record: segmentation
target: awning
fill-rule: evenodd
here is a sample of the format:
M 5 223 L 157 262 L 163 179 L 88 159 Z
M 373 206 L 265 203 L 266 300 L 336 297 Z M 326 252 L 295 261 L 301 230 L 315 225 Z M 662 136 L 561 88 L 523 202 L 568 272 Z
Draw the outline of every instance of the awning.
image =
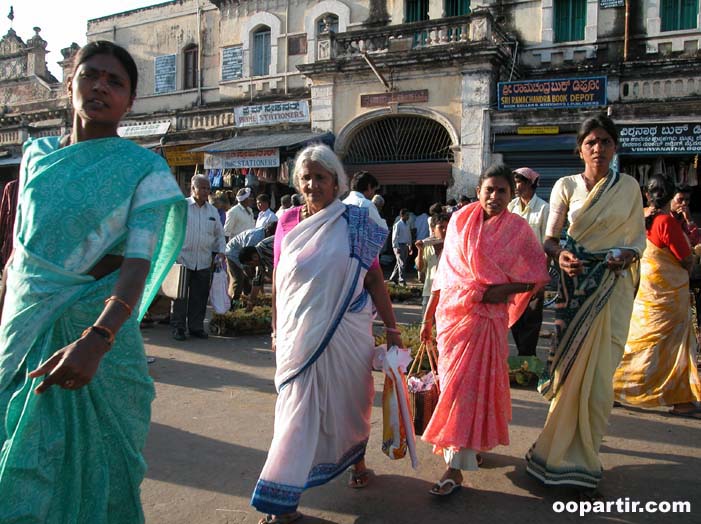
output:
M 235 137 L 190 150 L 192 152 L 201 152 L 212 153 L 236 151 L 246 151 L 297 146 L 302 146 L 308 143 L 315 142 L 321 142 L 332 146 L 334 139 L 334 133 L 292 132 L 290 133 L 264 134 L 254 134 Z
M 11 166 L 20 165 L 21 161 L 21 157 L 10 157 L 6 158 L 0 158 L 0 167 L 7 166 Z
M 572 134 L 562 134 L 558 135 L 541 135 L 535 136 L 513 135 L 497 135 L 494 140 L 493 151 L 499 153 L 503 152 L 522 151 L 560 151 L 565 150 L 574 151 L 576 144 L 576 135 Z

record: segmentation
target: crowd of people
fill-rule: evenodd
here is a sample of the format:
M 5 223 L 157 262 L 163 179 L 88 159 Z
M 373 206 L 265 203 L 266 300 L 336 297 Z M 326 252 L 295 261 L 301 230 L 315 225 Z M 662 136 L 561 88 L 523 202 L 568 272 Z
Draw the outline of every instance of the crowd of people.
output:
M 142 453 L 148 431 L 153 390 L 138 324 L 175 259 L 185 268 L 186 297 L 174 301 L 171 319 L 174 339 L 205 338 L 204 321 L 212 262 L 228 267 L 233 302 L 248 294 L 251 305 L 269 277 L 272 285 L 272 348 L 276 355 L 274 436 L 250 503 L 265 515 L 260 524 L 286 524 L 300 519 L 299 504 L 303 492 L 350 469 L 349 488 L 363 488 L 373 480 L 365 459 L 374 391 L 372 362 L 375 351 L 372 323 L 375 311 L 383 325 L 388 346 L 403 346 L 379 257 L 388 244 L 397 259 L 390 279 L 405 284 L 411 250 L 423 285 L 422 342 L 437 345 L 440 398 L 422 438 L 445 461 L 446 470 L 429 491 L 433 496 L 448 497 L 464 484 L 463 472 L 478 470 L 483 452 L 508 443 L 511 406 L 507 361 L 509 328 L 521 356 L 534 356 L 543 315 L 543 287 L 550 281 L 549 258 L 561 277 L 555 308 L 556 332 L 539 390 L 551 403 L 544 428 L 526 455 L 526 471 L 544 484 L 575 486 L 584 500 L 599 500 L 602 468 L 599 452 L 614 401 L 637 406 L 671 406 L 671 414 L 699 418 L 700 386 L 688 288 L 695 229 L 686 196 L 663 177 L 651 177 L 645 210 L 637 181 L 610 168 L 618 140 L 615 124 L 604 114 L 584 121 L 577 136 L 577 151 L 584 163 L 584 172 L 557 180 L 547 204 L 535 194 L 540 175 L 532 169 L 492 165 L 479 176 L 475 203 L 465 197 L 416 215 L 403 208 L 392 225 L 383 219 L 377 180 L 370 173 L 357 173 L 349 180 L 336 154 L 325 145 L 306 146 L 295 159 L 294 180 L 297 195 L 283 197 L 277 213 L 270 209 L 270 198 L 245 186 L 235 194 L 235 206 L 225 194 L 211 195 L 207 176 L 192 177 L 190 198 L 184 199 L 162 158 L 117 136 L 117 126 L 134 101 L 138 74 L 133 60 L 122 47 L 98 40 L 78 51 L 68 86 L 75 114 L 71 135 L 32 139 L 26 144 L 18 190 L 14 244 L 4 271 L 0 342 L 0 522 L 144 522 L 138 490 L 146 469 Z

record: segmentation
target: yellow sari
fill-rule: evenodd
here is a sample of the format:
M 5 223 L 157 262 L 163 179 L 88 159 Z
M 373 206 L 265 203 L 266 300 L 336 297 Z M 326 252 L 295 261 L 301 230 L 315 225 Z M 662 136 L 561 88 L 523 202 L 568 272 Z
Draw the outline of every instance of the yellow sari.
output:
M 645 248 L 645 233 L 641 194 L 637 183 L 631 176 L 609 172 L 586 196 L 572 219 L 568 232 L 568 240 L 582 251 L 577 256 L 589 255 L 592 272 L 601 272 L 593 288 L 587 274 L 571 279 L 562 273 L 561 279 L 573 293 L 564 296 L 559 307 L 570 312 L 568 322 L 561 321 L 558 311 L 559 334 L 556 347 L 551 350 L 550 375 L 540 389 L 547 399 L 552 399 L 544 429 L 527 454 L 527 472 L 547 485 L 566 485 L 595 488 L 601 477 L 602 468 L 598 453 L 613 403 L 612 378 L 622 354 L 628 331 L 634 296 L 634 272 L 630 269 L 614 274 L 608 270 L 603 262 L 606 252 L 613 248 L 633 249 L 641 255 Z M 551 200 L 551 209 L 565 206 L 571 209 L 578 175 L 561 179 L 556 183 Z
M 622 360 L 614 376 L 615 399 L 626 404 L 647 407 L 668 406 L 701 400 L 701 384 L 695 362 L 695 338 L 692 330 L 688 273 L 668 248 L 660 248 L 648 240 L 646 251 L 641 263 L 641 282 L 635 301 L 628 339 Z

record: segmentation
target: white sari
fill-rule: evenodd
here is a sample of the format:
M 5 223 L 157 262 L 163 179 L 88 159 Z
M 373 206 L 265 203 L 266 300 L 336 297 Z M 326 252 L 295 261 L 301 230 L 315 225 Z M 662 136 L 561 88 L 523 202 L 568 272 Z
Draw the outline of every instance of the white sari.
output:
M 296 226 L 284 237 L 276 273 L 276 302 L 277 368 L 275 383 L 279 394 L 276 405 L 274 435 L 268 457 L 253 494 L 251 504 L 260 511 L 277 515 L 296 511 L 303 489 L 326 483 L 363 457 L 370 430 L 370 416 L 374 391 L 371 369 L 374 347 L 371 329 L 371 302 L 364 288 L 364 277 L 383 244 L 388 232 L 370 220 L 366 209 L 345 205 L 338 200 Z

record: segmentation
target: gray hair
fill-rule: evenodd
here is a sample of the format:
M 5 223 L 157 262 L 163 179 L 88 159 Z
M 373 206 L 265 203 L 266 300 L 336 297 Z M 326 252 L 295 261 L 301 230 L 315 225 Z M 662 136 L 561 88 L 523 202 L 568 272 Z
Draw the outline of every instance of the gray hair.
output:
M 294 173 L 294 184 L 296 189 L 301 193 L 301 185 L 299 177 L 302 171 L 304 162 L 317 162 L 335 177 L 338 188 L 336 196 L 346 193 L 348 190 L 348 179 L 342 164 L 335 153 L 326 145 L 321 144 L 316 144 L 305 147 L 297 156 L 295 160 Z
M 195 187 L 197 186 L 197 182 L 204 182 L 206 181 L 209 185 L 209 180 L 208 176 L 201 174 L 195 174 L 191 179 L 191 187 Z
M 374 195 L 372 199 L 371 200 L 373 204 L 377 207 L 382 207 L 385 203 L 385 201 L 383 197 L 379 195 Z

